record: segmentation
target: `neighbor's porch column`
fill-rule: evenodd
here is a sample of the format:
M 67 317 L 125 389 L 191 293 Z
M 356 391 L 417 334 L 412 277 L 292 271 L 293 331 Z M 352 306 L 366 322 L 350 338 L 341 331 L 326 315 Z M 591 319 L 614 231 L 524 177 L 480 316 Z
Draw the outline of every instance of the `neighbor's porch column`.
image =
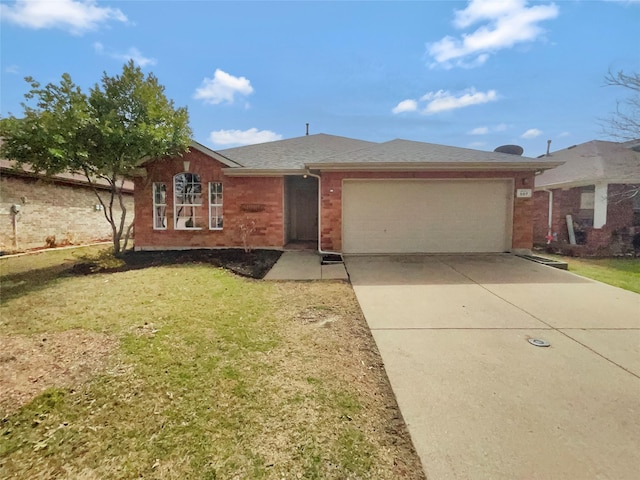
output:
M 594 205 L 594 214 L 593 227 L 599 229 L 603 227 L 606 223 L 607 219 L 608 186 L 607 183 L 595 184 Z

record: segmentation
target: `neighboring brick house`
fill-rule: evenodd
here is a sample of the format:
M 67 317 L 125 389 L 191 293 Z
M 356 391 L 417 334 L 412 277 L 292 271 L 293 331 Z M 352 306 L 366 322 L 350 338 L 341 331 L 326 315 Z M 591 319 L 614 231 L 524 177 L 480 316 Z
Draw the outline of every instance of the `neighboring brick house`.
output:
M 346 253 L 414 253 L 531 251 L 533 238 L 533 186 L 535 173 L 559 165 L 554 159 L 534 159 L 501 153 L 480 151 L 404 140 L 376 143 L 323 134 L 215 151 L 194 142 L 183 157 L 151 160 L 142 165 L 146 173 L 135 178 L 136 238 L 136 250 L 231 247 L 242 247 L 246 243 L 255 248 L 283 248 L 296 242 L 313 242 L 319 250 Z
M 80 175 L 62 174 L 47 178 L 29 171 L 15 169 L 12 162 L 0 159 L 0 251 L 13 251 L 47 246 L 46 239 L 55 237 L 56 244 L 78 244 L 111 239 L 111 228 L 105 217 L 93 190 L 88 185 L 86 179 Z M 133 220 L 133 183 L 128 181 L 125 184 L 125 203 L 129 220 Z M 107 186 L 100 184 L 98 190 L 105 190 Z M 116 208 L 117 216 L 121 209 Z
M 615 255 L 632 253 L 634 238 L 640 236 L 640 194 L 633 195 L 640 187 L 640 141 L 622 143 L 603 141 L 591 141 L 551 153 L 550 158 L 564 163 L 559 167 L 545 172 L 536 177 L 534 233 L 534 243 L 576 255 Z M 575 243 L 571 237 L 566 215 L 570 215 Z

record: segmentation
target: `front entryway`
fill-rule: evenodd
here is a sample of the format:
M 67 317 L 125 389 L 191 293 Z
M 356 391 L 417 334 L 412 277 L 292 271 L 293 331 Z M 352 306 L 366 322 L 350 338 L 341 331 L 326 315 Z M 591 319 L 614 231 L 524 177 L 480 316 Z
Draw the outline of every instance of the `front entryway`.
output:
M 287 232 L 286 230 L 287 242 L 317 242 L 318 236 L 318 181 L 315 177 L 309 176 L 291 176 L 285 178 L 285 196 L 286 212 L 285 216 Z

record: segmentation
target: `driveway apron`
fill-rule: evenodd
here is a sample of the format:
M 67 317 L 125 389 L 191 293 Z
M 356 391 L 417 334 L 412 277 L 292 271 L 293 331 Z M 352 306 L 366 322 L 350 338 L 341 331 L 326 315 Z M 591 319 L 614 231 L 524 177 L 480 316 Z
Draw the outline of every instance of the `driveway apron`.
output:
M 346 266 L 357 297 L 383 359 L 393 389 L 428 478 L 433 479 L 638 479 L 640 468 L 640 295 L 506 254 L 502 255 L 434 256 L 347 256 Z M 536 347 L 528 339 L 542 339 L 551 346 Z

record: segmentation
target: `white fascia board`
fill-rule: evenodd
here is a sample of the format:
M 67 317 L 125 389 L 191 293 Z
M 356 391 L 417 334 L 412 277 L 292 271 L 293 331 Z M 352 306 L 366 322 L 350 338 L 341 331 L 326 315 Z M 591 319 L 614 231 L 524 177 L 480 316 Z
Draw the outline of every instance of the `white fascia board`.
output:
M 537 191 L 547 190 L 576 188 L 577 187 L 592 186 L 602 182 L 610 185 L 615 184 L 640 184 L 640 178 L 635 179 L 623 178 L 594 178 L 590 179 L 552 183 L 541 185 L 535 185 L 534 189 Z

